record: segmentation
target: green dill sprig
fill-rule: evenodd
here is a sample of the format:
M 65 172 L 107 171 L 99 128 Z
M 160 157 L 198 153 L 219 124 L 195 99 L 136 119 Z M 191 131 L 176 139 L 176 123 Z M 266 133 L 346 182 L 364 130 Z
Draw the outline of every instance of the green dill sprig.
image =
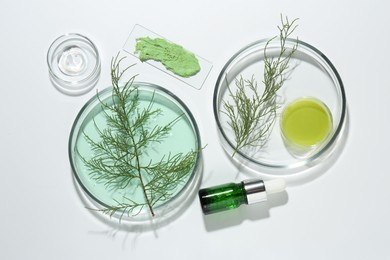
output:
M 100 211 L 111 216 L 116 213 L 120 213 L 120 219 L 125 215 L 137 215 L 144 207 L 148 207 L 151 215 L 155 216 L 153 208 L 157 202 L 169 200 L 177 186 L 185 179 L 194 167 L 197 157 L 197 151 L 190 151 L 186 153 L 171 154 L 163 155 L 160 160 L 155 162 L 148 158 L 148 151 L 154 144 L 163 142 L 169 135 L 173 126 L 181 119 L 181 115 L 165 125 L 153 125 L 153 120 L 163 115 L 162 110 L 153 108 L 154 100 L 154 92 L 147 107 L 141 109 L 138 88 L 134 83 L 135 75 L 123 84 L 119 83 L 124 74 L 131 66 L 121 70 L 120 65 L 123 59 L 117 57 L 112 59 L 111 67 L 112 89 L 111 99 L 103 101 L 97 93 L 107 125 L 108 126 L 102 130 L 94 120 L 94 127 L 99 137 L 97 142 L 84 132 L 84 137 L 93 152 L 92 158 L 87 159 L 78 152 L 82 160 L 87 168 L 92 179 L 99 183 L 103 183 L 107 189 L 116 190 L 127 190 L 132 193 L 136 190 L 143 193 L 144 201 L 136 201 L 132 198 L 124 197 L 122 202 L 116 201 L 116 205 L 110 205 Z
M 270 133 L 275 121 L 278 107 L 277 100 L 277 92 L 283 85 L 287 78 L 286 73 L 291 58 L 297 49 L 298 45 L 298 39 L 290 51 L 286 47 L 286 41 L 296 29 L 296 19 L 290 22 L 286 16 L 285 20 L 281 15 L 281 26 L 278 25 L 279 35 L 272 38 L 266 42 L 264 50 L 264 72 L 262 82 L 265 88 L 262 93 L 253 75 L 251 79 L 245 79 L 241 76 L 235 79 L 235 84 L 236 88 L 235 92 L 228 86 L 229 95 L 232 100 L 231 102 L 223 100 L 222 108 L 221 112 L 227 115 L 228 119 L 228 124 L 234 132 L 235 140 L 235 147 L 232 156 L 245 147 L 254 147 L 261 148 L 266 144 Z M 278 37 L 280 44 L 280 51 L 277 57 L 270 57 L 267 53 L 267 49 L 270 43 L 276 39 Z

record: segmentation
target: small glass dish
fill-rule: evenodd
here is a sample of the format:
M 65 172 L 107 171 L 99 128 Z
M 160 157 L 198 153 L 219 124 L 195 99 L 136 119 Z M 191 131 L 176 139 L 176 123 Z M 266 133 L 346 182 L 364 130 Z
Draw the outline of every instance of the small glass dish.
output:
M 47 55 L 47 62 L 49 70 L 50 79 L 55 87 L 62 92 L 69 95 L 80 95 L 86 93 L 94 87 L 98 81 L 100 74 L 101 67 L 99 54 L 97 48 L 91 40 L 81 34 L 70 33 L 59 37 L 50 45 Z
M 146 125 L 146 128 L 153 127 L 153 123 L 165 125 L 180 117 L 178 121 L 173 124 L 168 136 L 161 141 L 151 144 L 144 152 L 147 158 L 140 157 L 140 163 L 150 164 L 161 160 L 166 156 L 171 156 L 192 151 L 198 151 L 194 166 L 171 193 L 170 199 L 153 204 L 154 218 L 147 206 L 137 209 L 129 214 L 120 210 L 111 216 L 123 222 L 127 222 L 133 226 L 150 226 L 151 222 L 156 223 L 165 223 L 178 216 L 189 203 L 200 183 L 202 166 L 201 152 L 201 143 L 197 125 L 190 111 L 180 99 L 162 87 L 150 83 L 134 82 L 133 84 L 138 90 L 140 108 L 149 106 L 153 98 L 153 109 L 158 109 L 163 113 L 151 121 L 151 126 Z M 84 159 L 89 160 L 93 157 L 94 151 L 85 136 L 101 142 L 99 132 L 96 127 L 100 129 L 107 129 L 106 113 L 102 107 L 102 102 L 109 104 L 113 103 L 112 86 L 100 92 L 87 102 L 76 117 L 69 137 L 69 158 L 74 176 L 83 196 L 87 198 L 86 202 L 90 204 L 90 208 L 100 210 L 114 206 L 129 200 L 143 203 L 144 197 L 139 182 L 128 182 L 125 187 L 106 186 L 107 182 L 97 181 L 91 174 L 91 170 L 86 166 Z M 103 212 L 98 216 L 104 216 Z M 141 113 L 140 109 L 137 113 Z
M 236 142 L 234 133 L 229 123 L 229 119 L 224 110 L 223 103 L 231 100 L 230 89 L 234 94 L 236 86 L 235 80 L 241 78 L 248 79 L 254 78 L 262 89 L 263 87 L 264 59 L 264 50 L 268 40 L 264 39 L 253 43 L 242 49 L 231 58 L 222 69 L 216 83 L 213 100 L 214 114 L 223 148 L 237 164 L 243 165 L 261 175 L 268 177 L 277 177 L 294 178 L 307 169 L 328 158 L 343 135 L 347 112 L 345 92 L 342 81 L 337 71 L 328 58 L 314 47 L 302 41 L 294 39 L 287 39 L 286 43 L 287 53 L 292 50 L 293 46 L 298 42 L 298 47 L 290 61 L 284 85 L 277 93 L 277 117 L 272 128 L 270 129 L 267 141 L 263 147 L 259 148 L 254 147 L 241 149 L 234 155 Z M 322 102 L 329 110 L 332 120 L 332 124 L 327 138 L 322 142 L 316 145 L 315 149 L 303 155 L 297 156 L 286 143 L 281 132 L 279 116 L 284 107 L 293 101 L 303 97 L 311 97 Z M 266 51 L 267 56 L 277 58 L 280 53 L 280 42 L 276 39 L 268 44 Z
M 303 97 L 295 100 L 285 105 L 285 106 L 280 116 L 279 124 L 282 138 L 287 149 L 293 157 L 302 158 L 306 158 L 315 153 L 331 136 L 333 122 L 332 115 L 328 107 L 320 100 L 310 97 Z

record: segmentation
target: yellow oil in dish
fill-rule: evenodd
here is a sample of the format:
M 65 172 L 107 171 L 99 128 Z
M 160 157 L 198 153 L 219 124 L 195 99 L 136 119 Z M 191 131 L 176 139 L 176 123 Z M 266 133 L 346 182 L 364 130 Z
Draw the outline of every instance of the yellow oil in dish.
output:
M 311 98 L 300 98 L 286 106 L 281 115 L 281 128 L 283 136 L 290 143 L 296 144 L 296 145 L 309 147 L 317 145 L 324 141 L 328 136 L 332 128 L 332 116 L 327 106 L 317 99 Z

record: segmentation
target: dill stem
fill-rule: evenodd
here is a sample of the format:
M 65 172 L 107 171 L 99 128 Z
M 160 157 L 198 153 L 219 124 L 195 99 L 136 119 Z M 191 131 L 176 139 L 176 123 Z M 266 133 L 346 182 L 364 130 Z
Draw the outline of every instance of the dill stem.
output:
M 138 175 L 143 193 L 147 204 L 151 213 L 152 217 L 156 216 L 153 210 L 152 205 L 148 197 L 146 192 L 146 188 L 143 180 L 141 172 L 141 168 L 138 151 L 136 143 L 133 135 L 131 135 L 131 139 L 133 144 L 134 151 L 137 164 L 137 167 Z
M 243 79 L 241 74 L 239 78 L 235 78 L 235 83 L 236 89 L 234 93 L 231 88 L 226 75 L 226 81 L 230 97 L 232 103 L 223 100 L 223 107 L 222 112 L 228 116 L 228 124 L 234 132 L 235 146 L 232 155 L 233 158 L 243 147 L 255 147 L 262 148 L 268 141 L 269 135 L 272 130 L 277 114 L 278 105 L 276 100 L 277 96 L 277 92 L 283 85 L 287 78 L 286 73 L 289 69 L 289 61 L 297 49 L 298 45 L 298 38 L 290 51 L 286 46 L 287 39 L 293 33 L 297 26 L 295 23 L 297 19 L 295 19 L 290 23 L 287 17 L 284 20 L 282 15 L 281 20 L 282 25 L 278 27 L 279 31 L 279 46 L 280 50 L 277 56 L 268 56 L 267 52 L 269 44 L 278 37 L 278 35 L 268 40 L 265 44 L 263 52 L 264 60 L 264 69 L 263 78 L 264 90 L 262 95 L 257 87 L 257 82 L 253 75 L 251 79 Z
M 122 95 L 128 87 L 130 87 L 134 78 L 134 77 L 129 80 L 125 85 L 124 90 L 120 91 L 119 86 L 119 80 L 126 70 L 131 67 L 127 67 L 126 69 L 119 73 L 119 64 L 123 58 L 116 62 L 117 57 L 116 59 L 112 61 L 112 66 L 111 64 L 112 69 L 111 74 L 113 82 L 114 91 L 115 95 L 119 98 L 119 106 L 122 111 L 121 115 L 127 115 L 126 108 L 126 98 L 123 98 L 127 95 Z M 137 143 L 135 140 L 133 132 L 127 118 L 122 118 L 123 124 L 131 139 L 133 145 L 135 160 L 136 158 L 138 176 L 141 186 L 141 188 L 146 202 L 153 218 L 155 214 L 153 210 L 152 205 L 146 192 L 146 187 L 142 177 L 141 171 L 141 167 Z

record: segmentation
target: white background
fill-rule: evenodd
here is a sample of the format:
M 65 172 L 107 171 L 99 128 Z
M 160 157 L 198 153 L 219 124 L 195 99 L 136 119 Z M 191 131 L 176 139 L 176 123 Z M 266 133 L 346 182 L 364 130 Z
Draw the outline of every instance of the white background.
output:
M 390 109 L 389 62 L 390 58 L 389 7 L 388 1 L 338 1 L 334 0 L 320 1 L 305 0 L 285 1 L 152 1 L 142 0 L 78 1 L 74 0 L 60 1 L 2 1 L 0 5 L 0 60 L 1 90 L 0 113 L 0 259 L 236 259 L 390 259 L 390 182 L 389 157 Z M 75 188 L 67 154 L 67 142 L 72 123 L 81 106 L 100 89 L 109 85 L 109 61 L 122 47 L 133 26 L 138 23 L 185 47 L 212 62 L 214 66 L 202 90 L 197 90 L 179 82 L 171 89 L 188 104 L 198 122 L 203 143 L 208 145 L 204 152 L 203 187 L 244 179 L 249 176 L 239 174 L 224 152 L 219 142 L 212 112 L 212 94 L 217 77 L 225 62 L 239 49 L 256 40 L 274 36 L 281 12 L 291 18 L 299 17 L 299 38 L 315 46 L 327 55 L 339 71 L 345 85 L 350 116 L 348 139 L 342 152 L 326 172 L 308 183 L 288 188 L 286 195 L 278 203 L 242 208 L 224 214 L 204 217 L 196 197 L 181 216 L 171 223 L 152 231 L 139 232 L 127 231 L 103 222 L 86 209 Z M 49 81 L 46 60 L 47 49 L 55 38 L 67 32 L 77 32 L 89 37 L 96 43 L 102 58 L 102 74 L 97 87 L 87 94 L 76 97 L 67 96 L 56 90 Z M 168 76 L 155 70 L 143 78 L 162 85 Z

